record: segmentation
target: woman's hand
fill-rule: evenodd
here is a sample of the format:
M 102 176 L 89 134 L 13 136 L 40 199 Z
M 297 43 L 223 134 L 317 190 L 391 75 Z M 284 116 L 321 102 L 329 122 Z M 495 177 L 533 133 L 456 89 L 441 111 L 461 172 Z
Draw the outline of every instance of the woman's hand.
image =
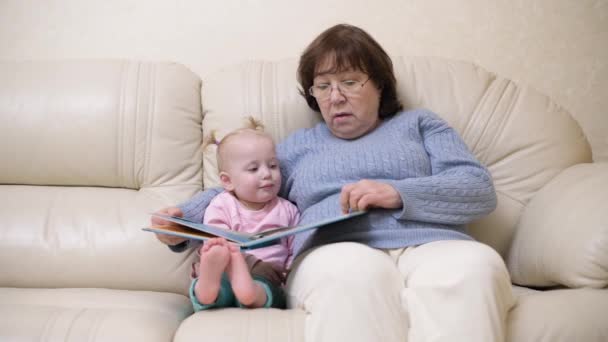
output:
M 348 213 L 349 209 L 355 211 L 368 209 L 374 207 L 378 208 L 393 209 L 401 208 L 403 204 L 399 193 L 389 184 L 364 179 L 360 181 L 343 186 L 340 196 L 340 204 L 343 213 Z
M 180 237 L 164 234 L 155 233 L 157 239 L 164 244 L 173 246 L 183 242 L 188 239 Z M 174 207 L 169 207 L 160 210 L 155 213 L 160 214 L 179 217 L 184 216 L 180 208 Z M 168 225 L 177 226 L 177 224 L 172 222 L 168 221 L 156 216 L 151 216 L 151 225 Z

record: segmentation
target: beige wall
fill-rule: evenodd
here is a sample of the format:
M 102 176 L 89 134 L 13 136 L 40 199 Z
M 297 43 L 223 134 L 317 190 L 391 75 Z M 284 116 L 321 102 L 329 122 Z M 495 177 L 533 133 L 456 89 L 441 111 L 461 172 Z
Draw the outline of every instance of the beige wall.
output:
M 278 59 L 297 56 L 309 41 L 324 28 L 339 22 L 347 22 L 361 26 L 377 38 L 390 54 L 442 56 L 475 62 L 487 69 L 532 86 L 549 95 L 574 114 L 589 137 L 596 160 L 608 161 L 608 0 L 310 0 L 300 1 L 278 0 L 147 0 L 37 0 L 0 0 L 0 59 L 75 58 L 88 57 L 105 58 L 109 57 L 180 61 L 202 76 L 222 66 L 250 59 Z

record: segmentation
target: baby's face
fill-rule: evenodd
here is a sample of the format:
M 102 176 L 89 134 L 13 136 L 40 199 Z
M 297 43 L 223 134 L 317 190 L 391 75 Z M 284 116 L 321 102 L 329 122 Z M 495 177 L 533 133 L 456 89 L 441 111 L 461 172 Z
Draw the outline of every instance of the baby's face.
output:
M 225 186 L 227 190 L 232 191 L 239 200 L 246 206 L 252 209 L 259 209 L 277 196 L 281 183 L 281 175 L 273 141 L 268 136 L 245 132 L 231 138 L 224 147 L 224 171 L 230 178 L 230 187 Z

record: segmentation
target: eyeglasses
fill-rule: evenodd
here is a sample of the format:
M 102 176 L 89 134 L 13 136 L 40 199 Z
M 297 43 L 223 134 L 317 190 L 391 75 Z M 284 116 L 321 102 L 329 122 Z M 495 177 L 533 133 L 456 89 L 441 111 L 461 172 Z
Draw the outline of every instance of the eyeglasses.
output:
M 340 81 L 337 85 L 337 89 L 343 96 L 348 97 L 352 96 L 357 94 L 370 79 L 369 76 L 366 81 L 346 80 Z M 331 93 L 334 88 L 330 83 L 319 83 L 321 84 L 314 85 L 309 88 L 309 94 L 314 97 L 315 97 L 317 101 L 324 101 L 330 98 Z

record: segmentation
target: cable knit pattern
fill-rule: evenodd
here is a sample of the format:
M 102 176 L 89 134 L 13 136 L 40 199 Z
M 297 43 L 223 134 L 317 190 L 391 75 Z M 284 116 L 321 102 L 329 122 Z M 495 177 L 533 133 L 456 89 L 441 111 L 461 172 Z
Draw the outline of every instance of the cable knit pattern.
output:
M 356 241 L 378 248 L 395 248 L 416 245 L 438 240 L 457 239 L 472 239 L 465 232 L 464 224 L 489 213 L 496 207 L 496 197 L 489 172 L 476 159 L 456 132 L 445 121 L 425 109 L 399 113 L 392 118 L 384 120 L 375 130 L 357 139 L 346 140 L 335 137 L 323 122 L 312 128 L 297 131 L 280 144 L 277 151 L 283 175 L 283 184 L 281 195 L 296 204 L 301 214 L 301 223 L 305 224 L 335 216 L 340 214 L 339 197 L 342 186 L 365 178 L 391 184 L 399 193 L 404 204 L 403 208 L 398 210 L 373 209 L 369 214 L 325 228 L 296 235 L 294 245 L 296 254 L 317 245 L 340 241 Z M 203 209 L 216 192 L 207 190 L 180 206 L 187 217 L 201 217 Z

